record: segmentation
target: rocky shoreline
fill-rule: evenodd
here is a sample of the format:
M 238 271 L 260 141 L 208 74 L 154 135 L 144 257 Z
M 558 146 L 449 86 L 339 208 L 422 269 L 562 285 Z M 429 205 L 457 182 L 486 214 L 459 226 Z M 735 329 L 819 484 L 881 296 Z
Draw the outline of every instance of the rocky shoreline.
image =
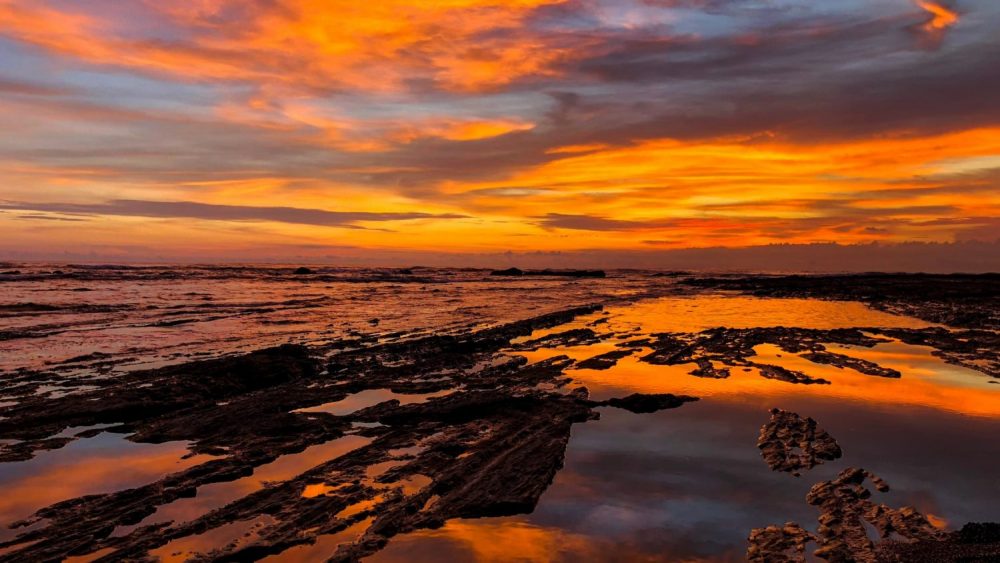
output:
M 849 369 L 874 378 L 907 379 L 905 373 L 827 349 L 830 344 L 866 348 L 893 340 L 927 346 L 941 359 L 998 379 L 1000 343 L 990 313 L 975 312 L 981 293 L 967 299 L 949 292 L 930 296 L 922 310 L 915 299 L 899 293 L 881 302 L 884 309 L 907 307 L 915 316 L 937 318 L 944 302 L 962 327 L 814 329 L 789 327 L 715 328 L 693 333 L 611 330 L 598 303 L 461 333 L 402 339 L 346 339 L 321 351 L 294 344 L 121 375 L 66 395 L 23 394 L 15 404 L 0 406 L 0 463 L 17 463 L 101 434 L 115 434 L 137 443 L 187 442 L 190 455 L 212 458 L 138 487 L 69 499 L 44 508 L 12 526 L 17 536 L 0 543 L 0 561 L 50 561 L 90 553 L 92 561 L 144 560 L 189 539 L 237 522 L 257 522 L 253 529 L 196 557 L 204 561 L 256 560 L 317 541 L 322 536 L 357 528 L 357 539 L 342 544 L 330 554 L 330 561 L 353 561 L 381 550 L 395 535 L 440 527 L 451 519 L 529 514 L 562 466 L 572 426 L 599 419 L 602 407 L 645 413 L 682 407 L 698 397 L 667 393 L 636 393 L 597 401 L 566 373 L 570 369 L 607 370 L 628 357 L 653 366 L 692 366 L 691 377 L 727 379 L 736 368 L 785 383 L 830 385 L 830 381 L 759 360 L 754 348 L 766 343 L 814 364 Z M 157 521 L 159 509 L 198 495 L 203 487 L 242 480 L 279 459 L 352 436 L 360 446 L 183 522 Z M 856 535 L 816 554 L 838 562 L 853 550 L 866 555 L 857 560 L 918 560 L 948 552 L 999 555 L 991 525 L 941 534 L 920 524 L 909 542 L 866 544 Z M 776 409 L 770 428 L 761 433 L 761 447 L 772 469 L 797 473 L 841 456 L 839 445 L 810 419 Z M 867 504 L 845 505 L 842 490 L 856 491 L 859 503 L 868 496 L 856 488 L 867 474 L 851 468 L 809 500 L 827 512 L 858 518 L 877 512 L 880 523 L 916 519 Z M 791 551 L 800 555 L 813 534 L 792 524 L 753 531 L 749 556 Z M 700 287 L 760 294 L 802 295 L 787 278 L 743 278 L 700 281 Z M 613 350 L 578 360 L 559 353 L 531 363 L 520 352 L 609 344 Z M 344 413 L 326 408 L 368 391 L 391 397 Z M 1 382 L 5 386 L 30 384 L 31 372 Z

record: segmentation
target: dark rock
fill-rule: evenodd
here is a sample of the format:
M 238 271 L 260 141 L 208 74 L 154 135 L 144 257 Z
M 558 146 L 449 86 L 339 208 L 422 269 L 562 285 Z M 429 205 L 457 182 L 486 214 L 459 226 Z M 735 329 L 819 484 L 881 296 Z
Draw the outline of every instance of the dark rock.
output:
M 805 562 L 805 553 L 808 543 L 816 541 L 817 537 L 794 522 L 789 522 L 782 526 L 771 526 L 752 530 L 748 538 L 749 547 L 746 556 L 747 561 L 755 563 L 782 563 Z
M 842 451 L 836 440 L 824 430 L 818 427 L 816 421 L 809 417 L 803 418 L 796 413 L 772 408 L 770 421 L 761 428 L 757 445 L 765 462 L 772 470 L 788 472 L 798 476 L 801 469 L 810 469 L 827 461 L 831 461 L 841 457 Z
M 697 363 L 698 367 L 689 373 L 697 377 L 716 379 L 724 379 L 730 377 L 730 372 L 728 368 L 716 368 L 710 359 L 700 358 L 694 361 Z
M 697 397 L 683 395 L 663 394 L 640 394 L 636 393 L 622 398 L 615 398 L 596 404 L 610 406 L 630 411 L 634 413 L 651 413 L 667 409 L 677 408 L 687 402 L 698 401 Z
M 958 533 L 958 541 L 962 543 L 973 544 L 1000 543 L 1000 523 L 966 523 Z
M 878 547 L 877 561 L 888 563 L 950 563 L 995 562 L 1000 561 L 1000 523 L 967 523 L 957 532 L 941 533 L 939 538 L 919 540 L 913 542 L 885 541 Z
M 548 348 L 560 348 L 578 346 L 583 346 L 600 342 L 601 338 L 592 330 L 588 328 L 582 328 L 578 329 L 573 329 L 563 332 L 550 334 L 536 339 L 531 340 L 512 346 L 512 350 L 536 350 L 543 347 Z
M 888 538 L 895 535 L 919 544 L 929 542 L 936 546 L 945 535 L 933 527 L 925 516 L 912 507 L 894 508 L 873 502 L 870 498 L 872 493 L 863 485 L 866 479 L 870 480 L 878 492 L 888 492 L 889 486 L 875 475 L 862 469 L 848 468 L 841 472 L 836 479 L 815 484 L 807 495 L 806 501 L 820 510 L 818 533 L 812 534 L 804 531 L 798 524 L 790 522 L 781 527 L 773 526 L 751 530 L 747 558 L 759 562 L 784 561 L 804 561 L 803 552 L 807 543 L 814 541 L 820 545 L 814 552 L 815 557 L 836 562 L 872 562 L 896 560 L 885 555 L 892 552 L 894 541 Z M 881 540 L 877 545 L 868 535 L 868 527 L 875 529 Z M 789 555 L 791 548 L 798 553 Z M 933 559 L 940 562 L 947 559 Z
M 535 276 L 550 276 L 561 277 L 584 278 L 605 278 L 607 273 L 602 270 L 556 270 L 547 269 L 539 271 L 535 270 L 527 272 L 524 275 Z
M 704 288 L 736 290 L 752 295 L 771 297 L 806 297 L 861 301 L 876 309 L 957 327 L 995 330 L 1000 329 L 1000 274 L 954 274 L 948 275 L 871 273 L 867 274 L 835 275 L 745 276 L 684 279 L 681 283 Z
M 342 544 L 330 561 L 354 561 L 380 550 L 394 535 L 440 526 L 449 519 L 519 514 L 532 510 L 561 467 L 572 425 L 599 417 L 585 390 L 560 391 L 569 381 L 562 372 L 575 362 L 562 355 L 529 365 L 523 357 L 506 353 L 511 341 L 600 310 L 597 305 L 557 312 L 464 334 L 384 341 L 363 337 L 330 347 L 329 375 L 320 373 L 309 349 L 285 346 L 235 357 L 191 363 L 123 376 L 99 390 L 58 398 L 36 397 L 0 411 L 0 440 L 20 440 L 18 449 L 5 446 L 6 455 L 24 458 L 41 449 L 57 447 L 94 431 L 78 432 L 72 439 L 57 436 L 68 427 L 116 423 L 116 427 L 93 430 L 129 433 L 128 440 L 147 443 L 188 441 L 192 452 L 219 457 L 147 484 L 114 492 L 78 497 L 44 508 L 20 524 L 24 531 L 12 541 L 0 542 L 0 561 L 47 561 L 103 551 L 100 561 L 145 560 L 151 551 L 235 522 L 271 517 L 255 529 L 252 539 L 220 546 L 202 558 L 220 561 L 256 560 L 366 521 L 359 540 Z M 370 444 L 322 462 L 292 478 L 274 483 L 186 522 L 140 525 L 125 533 L 110 535 L 116 527 L 137 524 L 163 506 L 198 494 L 205 485 L 234 481 L 279 458 L 343 437 L 347 432 L 367 437 Z M 392 399 L 341 417 L 303 409 L 337 401 L 367 389 L 390 389 L 397 393 L 425 393 L 448 390 L 446 395 L 407 405 Z M 694 398 L 666 396 L 628 397 L 607 403 L 643 412 L 675 407 Z M 324 482 L 331 491 L 316 497 L 302 496 L 305 486 Z M 565 341 L 590 340 L 594 335 L 591 331 L 562 333 Z M 373 479 L 366 476 L 372 467 L 391 462 L 392 467 Z M 402 484 L 419 476 L 429 482 L 411 490 Z M 360 507 L 348 516 L 342 514 L 348 507 Z
M 830 381 L 820 378 L 813 378 L 801 372 L 787 369 L 783 367 L 774 365 L 751 363 L 753 366 L 758 368 L 761 376 L 770 379 L 774 379 L 790 383 L 803 384 L 830 384 Z
M 620 350 L 614 350 L 587 359 L 579 362 L 575 365 L 579 369 L 604 370 L 609 369 L 617 364 L 620 359 L 630 356 L 634 353 L 634 349 L 622 349 Z
M 312 274 L 315 272 L 311 269 L 306 267 L 298 267 L 294 272 L 295 275 L 307 275 Z
M 518 277 L 524 275 L 524 271 L 514 267 L 503 270 L 495 270 L 491 272 L 490 276 L 507 276 Z
M 813 351 L 802 355 L 802 357 L 818 364 L 832 365 L 841 368 L 847 367 L 864 374 L 889 378 L 901 378 L 901 373 L 895 369 L 883 367 L 873 362 L 826 351 Z

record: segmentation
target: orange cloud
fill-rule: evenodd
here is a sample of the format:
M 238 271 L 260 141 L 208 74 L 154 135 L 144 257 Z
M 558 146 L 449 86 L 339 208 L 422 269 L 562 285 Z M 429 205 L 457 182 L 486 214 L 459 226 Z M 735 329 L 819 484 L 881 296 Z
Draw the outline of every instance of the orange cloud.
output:
M 0 158 L 1 202 L 101 205 L 120 200 L 401 214 L 417 219 L 332 226 L 261 220 L 229 222 L 198 217 L 150 217 L 170 236 L 151 236 L 134 217 L 96 213 L 72 223 L 47 207 L 7 209 L 0 217 L 0 236 L 19 245 L 114 244 L 120 240 L 225 247 L 255 243 L 352 246 L 457 251 L 619 249 L 782 243 L 983 239 L 995 232 L 1000 203 L 995 189 L 1000 132 L 990 95 L 1000 84 L 988 71 L 991 43 L 971 54 L 982 26 L 957 26 L 958 12 L 935 0 L 913 0 L 930 18 L 924 23 L 906 3 L 861 26 L 855 13 L 810 13 L 810 2 L 759 21 L 728 5 L 718 7 L 731 30 L 692 16 L 704 3 L 680 11 L 673 2 L 592 3 L 561 0 L 324 1 L 320 0 L 197 0 L 182 2 L 83 3 L 42 0 L 0 0 L 0 35 L 25 47 L 11 50 L 37 77 L 16 68 L 0 82 Z M 951 49 L 914 51 L 910 36 L 885 32 L 913 22 L 923 38 L 959 32 L 974 34 Z M 857 57 L 862 47 L 879 56 Z
M 809 146 L 774 140 L 763 142 L 732 139 L 698 142 L 655 140 L 631 146 L 577 154 L 563 150 L 565 157 L 494 182 L 446 184 L 446 191 L 488 211 L 501 211 L 525 217 L 544 216 L 554 208 L 577 217 L 614 218 L 614 222 L 593 222 L 604 246 L 631 246 L 654 230 L 668 238 L 677 237 L 677 246 L 736 245 L 776 242 L 809 242 L 817 240 L 857 241 L 878 239 L 901 240 L 917 233 L 907 222 L 925 217 L 950 216 L 958 211 L 964 216 L 990 216 L 1000 209 L 1000 197 L 990 194 L 964 197 L 930 188 L 913 191 L 925 178 L 956 166 L 948 159 L 1000 153 L 1000 130 L 986 129 L 928 137 L 890 138 Z M 898 232 L 887 234 L 830 230 L 852 220 L 863 225 L 873 219 L 898 223 Z M 771 233 L 767 226 L 784 227 Z M 517 197 L 503 195 L 514 189 Z M 797 222 L 804 225 L 800 230 L 793 229 Z
M 567 49 L 547 44 L 538 36 L 527 42 L 519 31 L 524 19 L 536 8 L 565 0 L 448 0 L 416 3 L 403 0 L 371 2 L 295 0 L 261 3 L 238 2 L 234 0 L 202 0 L 191 3 L 146 3 L 147 7 L 185 30 L 184 43 L 167 40 L 131 39 L 118 22 L 91 15 L 64 12 L 16 0 L 0 2 L 0 30 L 10 36 L 45 49 L 92 63 L 119 66 L 195 80 L 243 80 L 282 85 L 288 89 L 331 90 L 350 88 L 373 92 L 387 92 L 406 88 L 407 79 L 429 77 L 445 90 L 476 91 L 498 87 L 526 77 L 555 74 L 552 64 L 570 54 Z
M 958 14 L 954 11 L 941 5 L 937 2 L 930 0 L 915 0 L 916 4 L 923 9 L 930 13 L 932 17 L 923 27 L 924 31 L 932 32 L 945 29 L 953 25 L 958 22 L 959 18 Z

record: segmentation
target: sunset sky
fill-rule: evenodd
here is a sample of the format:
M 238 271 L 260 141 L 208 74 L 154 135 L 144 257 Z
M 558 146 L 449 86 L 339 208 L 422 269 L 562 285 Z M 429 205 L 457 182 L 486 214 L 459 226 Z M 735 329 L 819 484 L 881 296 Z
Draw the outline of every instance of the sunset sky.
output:
M 118 256 L 226 256 L 253 252 L 309 254 L 390 251 L 498 252 L 661 249 L 819 242 L 994 241 L 1000 236 L 1000 6 L 997 0 L 388 0 L 0 0 L 0 252 L 71 252 Z

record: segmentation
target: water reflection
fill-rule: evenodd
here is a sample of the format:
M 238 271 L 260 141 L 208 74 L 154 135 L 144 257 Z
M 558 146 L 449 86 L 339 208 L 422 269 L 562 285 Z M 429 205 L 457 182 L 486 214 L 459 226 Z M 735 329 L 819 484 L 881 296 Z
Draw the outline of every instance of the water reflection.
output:
M 137 524 L 118 527 L 113 533 L 117 536 L 123 536 L 138 528 L 152 524 L 172 521 L 175 525 L 191 521 L 204 515 L 215 509 L 260 490 L 270 482 L 279 482 L 293 478 L 318 465 L 369 444 L 372 440 L 359 436 L 346 436 L 326 443 L 312 446 L 299 453 L 282 456 L 270 463 L 256 468 L 252 475 L 233 481 L 206 485 L 198 488 L 196 496 L 189 498 L 182 498 L 162 506 Z M 196 551 L 200 549 L 206 551 L 224 544 L 212 544 L 210 540 L 216 536 L 199 536 L 200 540 L 189 538 L 185 549 Z
M 860 326 L 894 328 L 920 328 L 934 325 L 922 320 L 880 312 L 858 302 L 830 301 L 811 299 L 786 299 L 715 295 L 702 295 L 693 297 L 674 297 L 646 300 L 624 307 L 608 308 L 612 328 L 639 327 L 645 333 L 668 332 L 697 332 L 713 327 L 746 328 L 781 326 L 822 329 L 851 328 Z
M 11 539 L 23 531 L 6 528 L 10 523 L 29 517 L 36 511 L 57 502 L 89 494 L 105 493 L 140 486 L 212 459 L 208 456 L 185 457 L 189 446 L 185 441 L 160 444 L 139 444 L 124 440 L 121 435 L 101 434 L 94 438 L 78 440 L 61 449 L 42 453 L 32 460 L 20 463 L 0 465 L 0 487 L 4 492 L 0 499 L 0 541 Z
M 878 499 L 892 506 L 913 505 L 939 525 L 995 520 L 1000 489 L 992 467 L 1000 455 L 1000 393 L 984 374 L 944 363 L 927 348 L 891 341 L 871 348 L 829 345 L 826 349 L 900 370 L 902 379 L 879 378 L 846 368 L 816 364 L 768 343 L 755 347 L 755 362 L 778 365 L 830 380 L 830 385 L 797 385 L 760 377 L 755 368 L 734 368 L 729 379 L 698 378 L 689 374 L 697 365 L 651 365 L 638 360 L 648 349 L 636 352 L 608 370 L 570 369 L 565 373 L 599 400 L 636 392 L 688 394 L 703 398 L 680 408 L 643 416 L 603 407 L 600 421 L 574 427 L 564 467 L 531 514 L 510 518 L 449 522 L 439 530 L 421 531 L 396 539 L 371 561 L 576 561 L 580 560 L 743 561 L 747 534 L 753 527 L 796 521 L 814 530 L 817 511 L 803 501 L 811 485 L 850 465 L 872 469 L 892 484 L 892 491 Z M 573 324 L 535 333 L 522 341 L 586 326 L 636 337 L 639 333 L 697 331 L 715 327 L 797 326 L 824 329 L 862 326 L 921 327 L 928 323 L 877 312 L 855 303 L 715 297 L 658 300 L 579 319 Z M 845 458 L 812 470 L 799 479 L 770 471 L 760 458 L 755 439 L 771 408 L 777 406 L 813 417 L 841 443 Z M 616 338 L 592 345 L 559 347 L 517 353 L 534 362 L 564 354 L 580 361 L 615 349 Z M 590 323 L 607 318 L 598 328 Z
M 373 561 L 569 561 L 588 560 L 711 561 L 743 560 L 749 529 L 793 520 L 814 529 L 816 511 L 803 501 L 810 486 L 850 465 L 874 470 L 894 487 L 882 500 L 893 506 L 911 504 L 942 525 L 997 519 L 995 501 L 1000 495 L 993 465 L 1000 456 L 1000 389 L 981 373 L 944 363 L 927 348 L 888 341 L 869 348 L 828 344 L 828 350 L 901 371 L 902 379 L 876 377 L 845 368 L 814 363 L 771 344 L 756 345 L 753 359 L 830 380 L 830 385 L 798 385 L 761 377 L 755 367 L 734 367 L 726 380 L 690 376 L 696 364 L 654 365 L 639 360 L 649 349 L 639 349 L 607 370 L 571 368 L 565 371 L 575 386 L 585 385 L 598 400 L 638 393 L 671 393 L 699 396 L 701 401 L 659 413 L 640 415 L 601 407 L 601 420 L 574 426 L 564 466 L 532 514 L 506 518 L 449 521 L 441 528 L 396 537 Z M 715 327 L 795 326 L 822 329 L 861 327 L 924 327 L 927 322 L 876 312 L 858 303 L 706 296 L 655 300 L 614 308 L 519 339 L 519 343 L 585 326 L 609 338 L 595 344 L 543 347 L 537 350 L 509 351 L 535 362 L 561 355 L 581 360 L 621 348 L 616 344 L 660 332 L 694 332 Z M 187 444 L 142 445 L 105 434 L 42 455 L 30 462 L 0 466 L 0 483 L 8 494 L 0 502 L 0 518 L 8 523 L 60 499 L 142 485 L 206 459 L 183 459 Z M 113 535 L 121 537 L 140 526 L 169 521 L 187 522 L 264 487 L 269 481 L 282 481 L 371 442 L 368 438 L 349 436 L 279 458 L 242 479 L 199 487 L 196 497 L 180 499 L 162 507 L 137 525 L 117 528 Z M 779 407 L 813 417 L 841 443 L 845 458 L 812 470 L 799 479 L 770 471 L 760 458 L 755 438 L 771 407 Z M 251 542 L 267 518 L 233 522 L 164 546 L 154 553 L 165 561 L 182 560 L 232 542 Z M 275 561 L 325 560 L 342 543 L 357 540 L 371 523 L 370 519 L 273 557 Z M 413 404 L 451 391 L 410 396 L 376 388 L 355 394 L 339 401 L 306 409 L 342 416 L 391 399 Z M 370 465 L 362 480 L 369 486 L 420 448 L 391 450 L 392 460 Z M 419 474 L 388 484 L 411 496 L 429 485 L 430 478 Z M 303 485 L 302 496 L 316 498 L 335 489 L 319 481 Z M 340 517 L 358 514 L 380 502 L 378 497 L 348 506 Z

